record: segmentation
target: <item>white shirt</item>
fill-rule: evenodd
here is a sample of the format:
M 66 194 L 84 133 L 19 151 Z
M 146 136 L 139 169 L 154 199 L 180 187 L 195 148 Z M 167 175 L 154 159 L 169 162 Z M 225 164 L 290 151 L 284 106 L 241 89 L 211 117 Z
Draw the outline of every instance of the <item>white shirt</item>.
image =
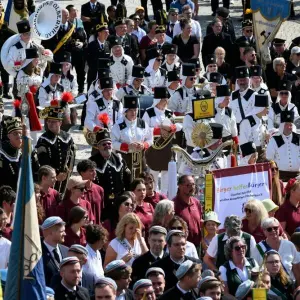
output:
M 64 87 L 64 91 L 67 92 L 71 92 L 73 97 L 75 98 L 78 94 L 78 86 L 77 81 L 75 77 L 74 76 L 72 82 L 69 78 L 65 77 L 63 78 L 62 76 L 60 84 Z
M 223 125 L 223 128 L 222 137 L 226 137 L 230 135 L 232 135 L 232 137 L 236 137 L 238 133 L 237 130 L 236 119 L 233 113 L 234 112 L 231 112 L 231 116 L 228 115 L 225 108 L 220 109 L 222 108 L 217 107 L 216 110 L 217 112 L 214 118 L 216 122 Z
M 293 243 L 287 240 L 281 240 L 278 252 L 281 258 L 281 260 L 285 270 L 287 271 L 289 275 L 293 280 L 295 279 L 294 275 L 292 271 L 292 268 L 294 264 L 299 264 L 300 262 L 300 255 L 297 251 Z M 257 245 L 252 253 L 251 251 L 251 257 L 254 258 L 259 265 L 262 265 L 263 259 L 259 251 L 258 250 Z M 261 242 L 257 244 L 260 246 L 264 252 L 266 252 L 266 248 L 264 246 L 262 242 Z
M 95 251 L 88 245 L 87 244 L 86 248 L 88 252 L 87 260 L 86 264 L 83 265 L 83 272 L 92 274 L 94 278 L 94 282 L 96 282 L 99 278 L 104 277 L 104 273 L 103 268 L 101 255 L 99 251 Z
M 113 56 L 113 62 L 114 62 L 110 67 L 112 78 L 115 84 L 117 84 L 117 83 L 122 85 L 126 84 L 132 73 L 132 68 L 134 64 L 132 58 L 129 56 L 124 54 L 122 57 L 117 57 Z M 126 65 L 122 63 L 122 61 L 126 62 Z
M 46 107 L 50 106 L 52 100 L 56 99 L 60 100 L 61 98 L 62 92 L 61 92 L 55 87 L 49 84 L 49 86 L 51 90 L 50 93 L 47 93 L 45 89 L 45 88 L 48 84 L 42 84 L 40 89 L 39 90 L 38 98 L 39 102 L 39 105 L 42 107 Z M 53 91 L 55 92 L 52 92 Z
M 262 124 L 262 120 L 255 115 L 251 116 L 253 117 L 256 123 L 254 126 L 250 126 L 250 121 L 247 119 L 242 120 L 240 124 L 240 130 L 239 141 L 240 145 L 252 141 L 257 147 L 260 146 L 264 146 L 265 140 L 265 136 L 267 132 L 266 128 L 264 124 Z
M 116 256 L 115 260 L 123 259 L 121 258 L 128 254 L 128 249 L 127 249 L 119 242 L 117 238 L 114 238 L 109 244 L 112 248 L 117 254 L 117 258 Z M 127 240 L 128 239 L 124 239 L 124 242 L 127 243 L 128 247 L 132 249 L 133 256 L 130 261 L 126 263 L 128 266 L 132 266 L 133 261 L 139 256 L 143 253 L 142 252 L 140 244 L 138 240 L 136 238 L 134 241 L 134 245 L 132 248 L 131 246 Z
M 248 274 L 247 267 L 251 266 L 248 260 L 245 257 L 245 263 L 242 270 L 238 268 L 238 267 L 234 265 L 233 261 L 229 260 L 229 265 L 231 270 L 232 270 L 236 269 L 239 277 L 240 277 L 241 281 L 243 282 L 249 279 Z M 220 266 L 219 268 L 221 279 L 225 282 L 227 282 L 227 270 L 224 266 Z M 257 263 L 255 261 L 255 265 L 258 267 Z
M 184 294 L 188 293 L 190 291 L 187 291 L 181 288 L 178 283 L 176 285 L 179 290 Z
M 192 257 L 198 259 L 199 259 L 198 253 L 194 244 L 188 241 L 186 241 L 186 245 L 185 256 Z M 169 249 L 167 247 L 166 252 L 167 253 L 169 253 Z
M 113 125 L 114 117 L 115 114 L 115 121 L 122 120 L 123 118 L 123 106 L 121 102 L 117 103 L 119 104 L 119 110 L 114 112 L 113 109 L 113 100 L 111 100 L 107 101 L 106 99 L 102 98 L 103 100 L 104 106 L 100 108 L 97 103 L 96 101 L 88 101 L 87 104 L 86 116 L 85 121 L 85 125 L 83 125 L 89 129 L 89 130 L 93 131 L 95 126 L 98 126 L 103 127 L 103 124 L 98 119 L 98 115 L 103 113 L 107 113 L 109 117 L 110 121 L 108 125 L 110 131 Z M 96 100 L 100 99 L 101 97 L 99 96 Z
M 202 33 L 200 24 L 199 22 L 192 19 L 191 18 L 192 30 L 192 34 L 196 36 L 199 40 L 200 42 L 202 38 Z M 175 24 L 173 32 L 173 37 L 174 37 L 182 32 L 182 30 L 180 26 L 180 24 L 179 22 Z
M 133 143 L 138 142 L 142 143 L 147 142 L 150 147 L 153 143 L 153 133 L 152 129 L 150 129 L 148 124 L 145 121 L 145 128 L 143 128 L 137 127 L 137 119 L 133 121 L 129 121 L 125 116 L 124 120 L 126 127 L 122 129 L 120 128 L 120 124 L 124 123 L 121 121 L 117 122 L 112 128 L 111 137 L 112 139 L 113 149 L 121 151 L 120 150 L 122 142 L 123 143 L 129 144 Z M 131 150 L 129 150 L 129 154 L 130 153 L 134 152 Z
M 11 245 L 11 241 L 3 237 L 2 236 L 0 239 L 0 254 L 1 252 L 0 259 L 0 269 L 7 269 L 9 261 L 10 251 Z
M 248 116 L 251 112 L 254 106 L 255 100 L 255 95 L 257 95 L 257 93 L 255 92 L 251 95 L 249 99 L 247 100 L 244 99 L 245 94 L 247 93 L 249 89 L 244 90 L 246 91 L 240 92 L 238 89 L 237 93 L 240 93 L 242 105 L 245 116 Z M 234 116 L 235 114 L 237 124 L 239 124 L 241 122 L 242 118 L 238 102 L 239 102 L 238 99 L 232 99 L 234 92 L 232 92 L 230 98 L 229 107 L 233 110 Z
M 216 258 L 218 250 L 218 235 L 214 236 L 209 245 L 207 251 L 207 253 L 210 257 L 215 258 Z M 254 258 L 253 255 L 254 252 L 256 248 L 256 244 L 255 240 L 253 236 L 251 236 L 250 241 L 250 257 Z M 228 234 L 227 236 L 226 232 L 223 238 L 223 241 L 226 241 L 228 238 Z M 241 237 L 242 235 L 242 231 L 240 236 Z M 223 250 L 224 249 L 220 250 L 223 251 Z
M 132 35 L 133 34 L 138 38 L 138 42 L 140 42 L 142 38 L 146 35 L 146 33 L 142 28 L 138 27 L 137 29 L 132 31 Z
M 27 74 L 22 70 L 21 69 L 18 73 L 16 80 L 17 84 L 18 91 L 20 91 L 20 89 L 21 85 L 26 84 L 28 84 L 29 87 L 34 85 L 38 87 L 42 84 L 42 78 L 41 76 L 34 73 L 30 76 Z
M 187 88 L 185 85 L 180 88 L 183 90 L 183 96 L 182 98 L 179 92 L 179 91 L 174 92 L 172 96 L 171 96 L 168 104 L 168 108 L 174 112 L 182 113 L 186 113 L 191 110 L 192 100 L 197 98 L 195 96 L 196 90 L 193 86 L 193 88 Z
M 144 79 L 144 83 L 148 88 L 152 89 L 156 87 L 165 86 L 166 78 L 161 72 L 159 68 L 157 71 L 151 71 L 150 76 L 146 76 Z
M 266 153 L 266 158 L 269 160 L 274 160 L 278 166 L 279 170 L 284 171 L 291 171 L 296 172 L 300 170 L 300 147 L 294 143 L 292 143 L 292 139 L 293 135 L 291 134 L 288 136 L 284 135 L 276 134 L 277 136 L 281 136 L 284 142 L 283 146 L 278 147 L 274 137 L 271 138 L 267 146 Z

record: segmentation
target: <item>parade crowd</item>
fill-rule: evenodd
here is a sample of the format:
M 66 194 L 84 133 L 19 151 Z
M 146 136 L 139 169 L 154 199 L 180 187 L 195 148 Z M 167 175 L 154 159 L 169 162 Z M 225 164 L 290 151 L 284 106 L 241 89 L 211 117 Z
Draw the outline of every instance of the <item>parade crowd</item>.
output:
M 18 22 L 16 40 L 7 46 L 6 40 L 13 35 L 3 20 L 0 26 L 0 45 L 7 54 L 0 64 L 2 97 L 0 103 L 0 255 L 1 283 L 4 291 L 11 245 L 12 228 L 22 153 L 23 123 L 27 124 L 32 140 L 31 159 L 42 248 L 42 257 L 48 299 L 65 300 L 109 299 L 130 300 L 254 299 L 255 289 L 266 289 L 265 299 L 300 299 L 300 176 L 300 138 L 298 133 L 300 101 L 300 35 L 288 46 L 285 40 L 276 37 L 269 46 L 271 61 L 263 67 L 253 30 L 252 14 L 244 11 L 241 32 L 235 32 L 229 9 L 229 1 L 224 1 L 224 8 L 212 1 L 213 16 L 203 37 L 200 24 L 201 12 L 192 0 L 169 0 L 165 11 L 160 1 L 152 1 L 154 18 L 149 20 L 146 0 L 129 17 L 124 3 L 115 1 L 107 8 L 96 0 L 82 4 L 80 16 L 73 3 L 62 9 L 62 20 L 60 28 L 55 36 L 38 44 L 32 40 L 32 26 L 27 19 Z M 177 161 L 177 195 L 170 198 L 168 164 L 175 156 L 170 147 L 175 144 L 186 150 L 191 160 L 208 159 L 204 172 L 268 162 L 272 176 L 270 200 L 247 199 L 243 207 L 243 218 L 228 211 L 222 227 L 216 212 L 204 212 L 203 191 L 199 192 L 198 179 L 204 174 L 182 161 Z M 90 147 L 91 156 L 78 161 L 71 128 L 77 124 Z M 196 105 L 209 98 L 214 98 L 214 113 L 210 118 L 197 120 Z M 12 116 L 6 114 L 7 99 L 15 99 Z M 10 91 L 9 76 L 14 76 L 13 87 Z M 199 147 L 198 138 L 204 140 L 203 146 Z M 80 108 L 82 119 L 77 123 Z

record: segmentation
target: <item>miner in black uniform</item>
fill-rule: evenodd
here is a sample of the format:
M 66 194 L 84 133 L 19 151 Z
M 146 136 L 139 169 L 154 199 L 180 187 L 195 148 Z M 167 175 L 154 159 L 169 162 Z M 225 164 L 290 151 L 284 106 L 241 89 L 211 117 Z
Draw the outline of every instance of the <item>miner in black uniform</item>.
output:
M 140 63 L 139 46 L 135 38 L 134 38 L 130 35 L 127 32 L 127 26 L 125 22 L 125 19 L 121 18 L 120 18 L 115 21 L 115 35 L 111 35 L 108 37 L 108 41 L 113 44 L 115 44 L 115 40 L 117 40 L 121 43 L 124 50 L 124 54 L 129 55 L 133 60 L 135 65 L 137 65 Z
M 111 210 L 113 207 L 114 200 L 117 195 L 127 190 L 129 190 L 129 186 L 131 181 L 131 173 L 124 160 L 120 154 L 116 154 L 112 152 L 112 143 L 109 131 L 107 129 L 103 129 L 94 133 L 94 138 L 90 144 L 95 148 L 99 149 L 98 153 L 89 158 L 96 163 L 97 167 L 96 169 L 97 175 L 95 183 L 103 187 L 105 191 L 104 207 L 103 216 L 103 220 L 111 215 Z
M 102 16 L 106 18 L 105 11 L 105 5 L 101 3 L 96 0 L 91 0 L 81 6 L 81 20 L 82 18 L 84 28 L 88 38 L 92 33 L 92 29 L 99 23 Z
M 49 49 L 53 52 L 54 56 L 54 62 L 56 57 L 56 56 L 63 52 L 72 52 L 72 42 L 74 38 L 75 30 L 75 25 L 68 21 L 69 15 L 69 13 L 67 9 L 62 9 L 62 22 L 60 26 L 60 28 L 56 35 L 52 37 L 53 38 L 47 40 L 43 40 L 41 43 L 44 47 L 45 49 Z
M 286 43 L 286 40 L 278 38 L 274 38 L 273 41 L 272 46 L 270 50 L 272 61 L 276 58 L 281 57 L 285 58 L 286 64 L 289 60 L 290 56 L 290 51 L 286 46 L 285 41 Z
M 4 185 L 9 185 L 15 192 L 17 189 L 17 185 L 19 172 L 21 161 L 22 135 L 22 123 L 20 118 L 15 117 L 8 120 L 4 122 L 6 127 L 7 134 L 8 140 L 2 142 L 0 148 L 0 187 Z M 35 175 L 39 167 L 35 150 L 32 153 L 32 167 L 33 175 Z
M 96 78 L 98 66 L 98 60 L 101 59 L 106 59 L 110 57 L 110 48 L 109 44 L 107 40 L 109 33 L 108 26 L 106 22 L 104 22 L 96 25 L 95 29 L 96 31 L 96 39 L 88 44 L 87 55 L 87 61 L 89 69 L 88 71 L 87 82 L 87 83 L 88 90 L 91 84 Z
M 0 19 L 0 49 L 1 49 L 6 40 L 14 34 L 12 32 L 8 30 L 7 25 L 4 21 L 4 14 L 5 14 L 2 3 L 0 3 L 0 12 L 1 10 Z M 7 99 L 12 99 L 12 97 L 9 93 L 9 75 L 3 66 L 1 61 L 0 59 L 0 64 L 1 80 L 3 85 L 2 90 L 0 93 L 2 95 L 3 93 L 3 97 Z
M 61 130 L 61 127 L 64 113 L 64 109 L 58 107 L 48 106 L 40 113 L 40 117 L 46 119 L 45 122 L 47 126 L 47 130 L 42 134 L 38 141 L 36 146 L 38 158 L 40 165 L 49 165 L 55 169 L 57 176 L 57 181 L 54 188 L 61 193 L 64 193 L 67 184 L 67 180 L 73 169 L 75 158 L 75 147 L 74 142 L 70 134 Z

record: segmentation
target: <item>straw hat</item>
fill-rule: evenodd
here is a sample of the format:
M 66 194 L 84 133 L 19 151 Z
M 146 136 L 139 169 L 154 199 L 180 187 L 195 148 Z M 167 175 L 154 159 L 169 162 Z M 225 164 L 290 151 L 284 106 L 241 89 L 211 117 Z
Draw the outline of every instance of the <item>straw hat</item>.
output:
M 279 206 L 278 206 L 270 199 L 264 199 L 262 202 L 264 206 L 268 213 L 274 210 L 276 210 L 276 212 L 279 208 Z

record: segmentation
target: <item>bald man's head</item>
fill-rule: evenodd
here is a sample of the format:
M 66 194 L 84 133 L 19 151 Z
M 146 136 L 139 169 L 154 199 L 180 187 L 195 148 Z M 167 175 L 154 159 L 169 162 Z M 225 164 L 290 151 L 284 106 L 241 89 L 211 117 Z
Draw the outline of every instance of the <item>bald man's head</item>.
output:
M 64 24 L 68 21 L 69 17 L 69 13 L 67 9 L 63 8 L 62 11 L 62 24 Z

